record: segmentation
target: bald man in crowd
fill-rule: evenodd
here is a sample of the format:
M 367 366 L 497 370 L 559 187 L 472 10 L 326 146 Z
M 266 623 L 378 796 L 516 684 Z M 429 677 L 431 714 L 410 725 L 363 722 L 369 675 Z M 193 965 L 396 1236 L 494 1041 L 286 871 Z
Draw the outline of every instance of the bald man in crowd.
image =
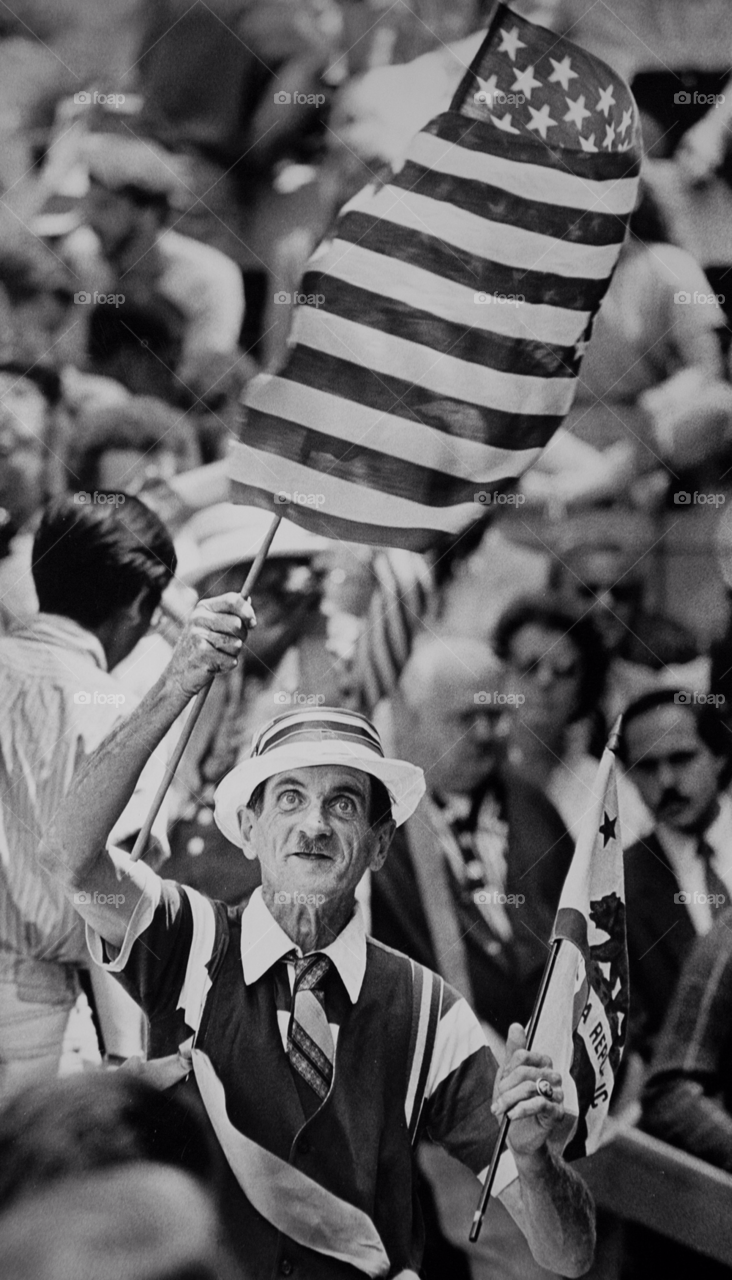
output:
M 392 748 L 424 769 L 428 791 L 416 815 L 397 831 L 387 865 L 371 881 L 372 936 L 435 970 L 465 995 L 483 1024 L 492 1047 L 500 1052 L 511 1020 L 527 1021 L 538 989 L 560 890 L 573 852 L 572 841 L 549 800 L 505 765 L 503 749 L 508 719 L 518 703 L 501 664 L 487 644 L 456 636 L 428 640 L 413 651 L 390 707 Z M 505 1279 L 532 1280 L 547 1274 L 534 1262 L 500 1205 L 491 1204 L 492 1219 L 469 1254 L 474 1280 L 499 1273 Z M 423 1168 L 433 1186 L 443 1232 L 463 1249 L 475 1198 L 458 1165 L 435 1147 L 423 1151 Z

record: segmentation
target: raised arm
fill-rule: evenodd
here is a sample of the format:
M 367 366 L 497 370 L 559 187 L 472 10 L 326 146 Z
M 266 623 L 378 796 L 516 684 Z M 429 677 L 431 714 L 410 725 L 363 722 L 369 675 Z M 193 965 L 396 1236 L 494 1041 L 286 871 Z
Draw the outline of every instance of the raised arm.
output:
M 201 602 L 194 608 L 164 673 L 131 715 L 119 724 L 90 757 L 74 779 L 46 833 L 38 855 L 43 868 L 62 885 L 68 898 L 91 926 L 110 944 L 121 947 L 129 922 L 152 872 L 120 851 L 107 849 L 108 835 L 131 797 L 142 768 L 191 698 L 217 673 L 231 670 L 239 660 L 247 628 L 256 624 L 251 606 L 234 592 Z
M 525 1050 L 525 1033 L 518 1023 L 510 1027 L 504 1066 L 497 1075 L 493 1110 L 499 1123 L 507 1112 L 511 1120 L 507 1143 L 515 1159 L 519 1177 L 504 1190 L 499 1197 L 523 1231 L 535 1260 L 548 1270 L 567 1277 L 582 1276 L 592 1264 L 595 1244 L 595 1209 L 590 1193 L 581 1178 L 550 1147 L 551 1135 L 565 1120 L 560 1075 L 552 1070 L 551 1060 L 547 1056 Z M 552 1102 L 536 1093 L 536 1080 L 546 1079 L 555 1090 Z

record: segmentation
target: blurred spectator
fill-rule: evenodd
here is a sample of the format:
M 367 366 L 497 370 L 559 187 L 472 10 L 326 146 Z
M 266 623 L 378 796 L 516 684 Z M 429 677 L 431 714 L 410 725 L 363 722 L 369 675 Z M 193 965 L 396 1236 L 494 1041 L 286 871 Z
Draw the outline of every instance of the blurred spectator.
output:
M 69 468 L 73 487 L 86 491 L 113 489 L 137 494 L 148 484 L 169 481 L 177 473 L 201 464 L 191 420 L 161 401 L 149 396 L 135 396 L 107 409 L 91 409 L 80 414 L 69 453 Z
M 628 850 L 625 861 L 628 940 L 631 986 L 630 1045 L 648 1059 L 676 985 L 678 977 L 696 936 L 710 932 L 717 907 L 732 898 L 732 801 L 725 789 L 732 775 L 732 755 L 729 736 L 715 706 L 683 690 L 664 689 L 645 695 L 625 709 L 619 754 L 655 821 L 654 831 Z
M 31 1196 L 52 1183 L 129 1163 L 142 1161 L 177 1167 L 211 1189 L 215 1184 L 218 1168 L 215 1146 L 202 1121 L 189 1104 L 125 1069 L 78 1075 L 24 1085 L 0 1109 L 0 1214 L 17 1201 Z
M 700 267 L 690 254 L 670 243 L 664 215 L 648 183 L 641 183 L 639 205 L 631 217 L 630 230 L 597 320 L 580 371 L 576 397 L 564 428 L 601 449 L 622 439 L 636 445 L 636 466 L 645 472 L 664 462 L 673 470 L 717 455 L 732 422 L 732 398 L 722 380 L 724 371 L 719 335 L 725 318 Z M 694 378 L 679 378 L 681 372 L 694 369 Z
M 157 395 L 167 400 L 208 395 L 213 389 L 207 361 L 226 355 L 233 369 L 240 357 L 238 343 L 244 314 L 243 283 L 237 266 L 218 250 L 168 228 L 171 195 L 182 188 L 174 159 L 147 142 L 111 134 L 92 134 L 85 140 L 84 157 L 89 173 L 89 190 L 84 209 L 85 225 L 68 235 L 62 250 L 82 286 L 75 297 L 90 306 L 89 349 L 94 371 L 113 377 L 138 394 Z M 215 383 L 221 382 L 222 370 L 217 364 Z
M 69 497 L 58 498 L 46 511 L 33 543 L 33 576 L 41 611 L 31 622 L 0 641 L 0 789 L 3 813 L 0 847 L 1 912 L 0 925 L 0 1090 L 5 1093 L 20 1083 L 57 1073 L 66 1023 L 79 993 L 78 969 L 88 967 L 83 925 L 63 894 L 38 867 L 36 858 L 39 839 L 76 771 L 135 702 L 128 689 L 108 674 L 147 630 L 162 593 L 175 568 L 175 552 L 163 524 L 141 503 L 132 496 L 102 495 L 123 500 L 78 504 Z M 115 833 L 118 843 L 134 839 L 157 787 L 164 762 L 153 758 Z M 164 808 L 156 825 L 156 844 L 166 845 Z M 139 1015 L 135 1020 L 139 1044 Z
M 609 725 L 632 698 L 663 682 L 692 683 L 699 689 L 708 687 L 708 661 L 699 658 L 699 647 L 694 638 L 676 620 L 648 608 L 647 598 L 653 566 L 651 554 L 659 539 L 650 520 L 632 509 L 618 507 L 579 514 L 546 531 L 542 542 L 550 549 L 549 584 L 562 604 L 575 613 L 591 617 L 599 631 L 610 660 L 603 708 Z
M 524 597 L 508 608 L 498 622 L 494 639 L 497 655 L 507 663 L 507 686 L 515 698 L 524 698 L 511 715 L 507 757 L 511 766 L 547 795 L 575 840 L 593 796 L 599 750 L 608 730 L 600 712 L 608 660 L 599 633 L 591 617 L 574 615 L 554 602 L 538 597 Z M 649 829 L 650 818 L 633 785 L 621 775 L 618 780 L 622 838 L 625 847 Z
M 4 220 L 2 226 L 0 257 L 0 359 L 23 361 L 26 368 L 39 361 L 58 363 L 56 348 L 62 328 L 69 323 L 69 310 L 72 304 L 74 288 L 73 275 L 65 264 L 35 237 L 10 225 Z
M 158 1164 L 132 1163 L 116 1168 L 68 1178 L 46 1187 L 20 1201 L 0 1217 L 0 1272 L 11 1280 L 247 1280 L 247 1273 L 234 1268 L 220 1243 L 221 1229 L 210 1198 L 199 1181 L 178 1170 Z
M 500 1052 L 510 1021 L 528 1019 L 539 984 L 559 893 L 572 853 L 572 842 L 554 807 L 523 775 L 506 766 L 503 749 L 510 705 L 499 700 L 508 690 L 504 670 L 486 644 L 450 636 L 418 644 L 406 665 L 392 702 L 391 747 L 425 769 L 428 790 L 417 815 L 396 832 L 388 862 L 371 880 L 371 931 L 376 938 L 435 970 L 469 999 L 495 1052 Z M 522 1280 L 546 1275 L 533 1262 L 510 1218 L 495 1204 L 478 1245 L 467 1250 L 475 1280 L 491 1274 Z M 431 1147 L 424 1154 L 424 1168 L 433 1187 L 443 1232 L 462 1251 L 475 1202 L 473 1188 L 456 1163 Z
M 660 1034 L 644 1096 L 643 1127 L 656 1136 L 732 1174 L 732 1070 L 730 1034 L 732 1020 L 732 911 L 728 907 L 716 920 L 710 932 L 696 940 L 686 960 Z

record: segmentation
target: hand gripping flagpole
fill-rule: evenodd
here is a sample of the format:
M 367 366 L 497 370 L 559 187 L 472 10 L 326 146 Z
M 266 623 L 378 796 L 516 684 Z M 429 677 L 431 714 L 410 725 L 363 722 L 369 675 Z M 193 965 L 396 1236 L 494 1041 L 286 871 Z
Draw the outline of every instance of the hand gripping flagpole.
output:
M 176 772 L 179 763 L 201 713 L 213 681 L 213 677 L 197 694 L 178 741 L 166 767 L 165 772 L 145 820 L 139 832 L 130 856 L 132 860 L 138 860 L 146 849 L 154 822 Z M 273 519 L 241 589 L 241 595 L 246 598 L 252 591 L 257 581 L 276 532 L 283 518 L 278 514 Z
M 500 1159 L 504 1151 L 511 1118 L 505 1115 L 501 1123 L 478 1206 L 475 1212 L 469 1235 L 469 1243 L 475 1243 L 479 1238 L 490 1195 L 496 1176 Z M 561 939 L 555 939 L 552 943 L 549 957 L 547 959 L 540 987 L 527 1030 L 526 1049 L 531 1050 L 534 1036 L 541 1014 L 558 953 Z

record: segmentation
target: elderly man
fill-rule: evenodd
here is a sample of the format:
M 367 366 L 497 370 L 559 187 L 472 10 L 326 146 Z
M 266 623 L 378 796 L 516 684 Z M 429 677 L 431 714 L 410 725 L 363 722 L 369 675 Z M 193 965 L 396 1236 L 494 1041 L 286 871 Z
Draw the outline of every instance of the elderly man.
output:
M 420 1266 L 421 1226 L 416 1202 L 412 1146 L 418 1130 L 426 1130 L 479 1175 L 487 1167 L 501 1117 L 510 1116 L 509 1143 L 519 1175 L 502 1194 L 542 1264 L 565 1275 L 583 1274 L 593 1254 L 593 1211 L 584 1184 L 549 1147 L 564 1114 L 560 1078 L 547 1057 L 526 1050 L 521 1025 L 511 1025 L 505 1064 L 499 1069 L 466 1002 L 433 973 L 368 939 L 353 894 L 365 871 L 383 866 L 395 828 L 415 811 L 424 787 L 421 770 L 405 761 L 385 759 L 374 726 L 357 713 L 322 707 L 289 712 L 266 725 L 255 738 L 251 756 L 228 774 L 217 790 L 216 817 L 225 834 L 262 865 L 262 885 L 241 913 L 165 880 L 105 842 L 147 758 L 190 699 L 216 672 L 234 670 L 252 614 L 247 602 L 234 593 L 199 602 L 164 674 L 131 718 L 105 743 L 69 792 L 44 842 L 43 860 L 87 922 L 90 946 L 97 961 L 122 974 L 150 1017 L 152 1054 L 179 1053 L 182 1075 L 190 1070 L 229 1166 L 231 1191 L 228 1225 L 242 1259 L 258 1275 L 292 1275 L 322 1280 L 401 1275 Z

